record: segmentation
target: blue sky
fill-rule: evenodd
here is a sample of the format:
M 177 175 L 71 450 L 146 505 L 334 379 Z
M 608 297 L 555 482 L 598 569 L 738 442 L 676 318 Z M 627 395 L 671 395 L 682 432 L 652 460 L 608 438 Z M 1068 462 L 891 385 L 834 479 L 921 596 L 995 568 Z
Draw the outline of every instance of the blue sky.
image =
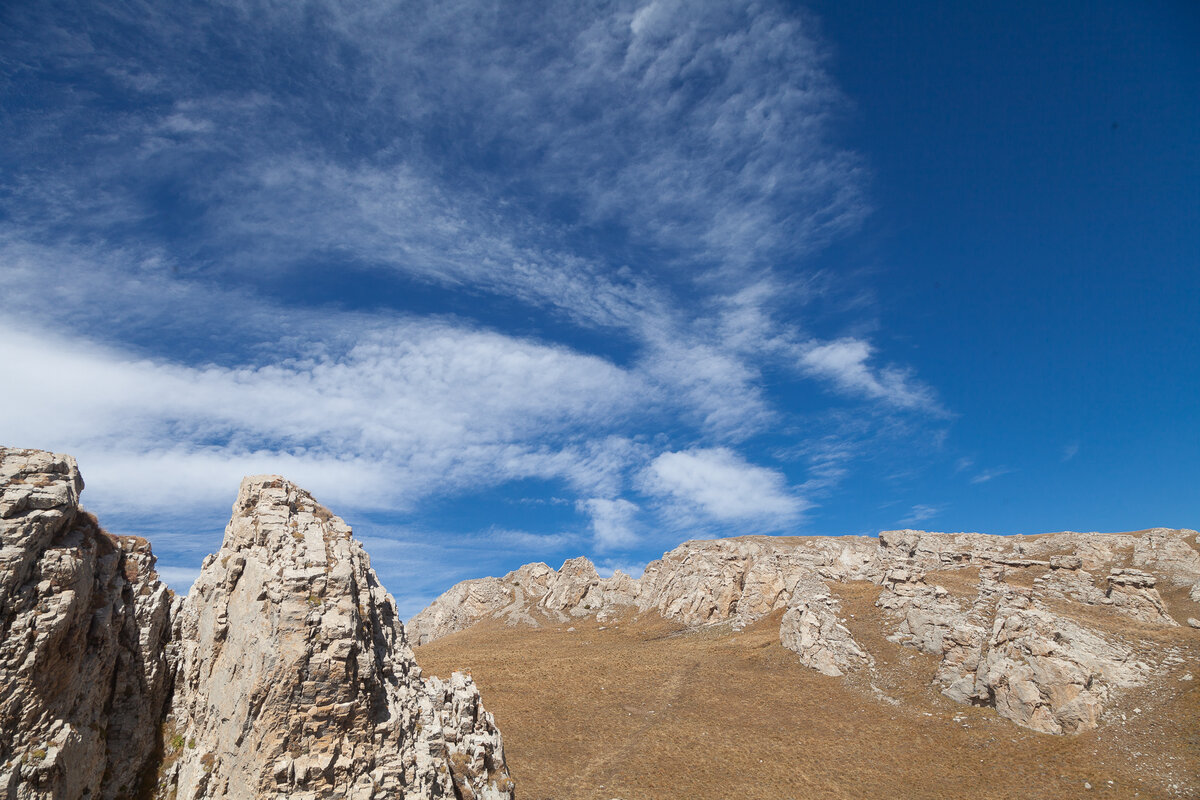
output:
M 633 570 L 687 538 L 755 533 L 856 534 L 903 526 L 1005 533 L 1200 525 L 1200 55 L 1200 14 L 1192 3 L 922 4 L 849 0 L 808 4 L 667 1 L 502 4 L 462 2 L 7 3 L 0 10 L 0 179 L 0 442 L 75 453 L 89 484 L 84 500 L 113 531 L 150 535 L 167 579 L 181 589 L 219 539 L 241 475 L 277 471 L 306 487 L 355 527 L 406 617 L 457 580 L 586 553 L 603 567 Z

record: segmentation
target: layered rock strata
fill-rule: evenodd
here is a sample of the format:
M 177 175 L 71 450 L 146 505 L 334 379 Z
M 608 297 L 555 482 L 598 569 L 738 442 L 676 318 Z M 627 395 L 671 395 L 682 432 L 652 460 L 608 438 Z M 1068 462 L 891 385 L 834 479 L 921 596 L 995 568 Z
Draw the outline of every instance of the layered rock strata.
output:
M 500 735 L 470 678 L 456 673 L 447 681 L 421 676 L 391 597 L 384 591 L 349 528 L 303 490 L 274 475 L 245 479 L 220 551 L 207 559 L 190 595 L 176 599 L 157 578 L 148 543 L 136 537 L 111 537 L 78 505 L 83 482 L 72 458 L 33 450 L 0 449 L 0 796 L 11 798 L 318 798 L 512 798 Z
M 1195 587 L 1200 570 L 1200 542 L 1194 530 L 1155 529 L 1127 534 L 1065 533 L 1024 536 L 887 531 L 877 537 L 756 537 L 688 542 L 649 564 L 639 580 L 620 573 L 602 579 L 587 559 L 571 559 L 557 572 L 543 564 L 529 565 L 506 576 L 459 583 L 408 623 L 415 640 L 424 644 L 490 617 L 514 624 L 544 625 L 592 615 L 605 622 L 623 607 L 633 613 L 653 612 L 689 627 L 726 623 L 736 630 L 782 610 L 780 641 L 807 665 L 833 677 L 874 668 L 873 658 L 853 637 L 831 588 L 849 581 L 878 585 L 877 602 L 890 639 L 938 658 L 935 686 L 957 702 L 991 706 L 1015 723 L 1053 734 L 1095 728 L 1114 692 L 1147 682 L 1155 671 L 1155 656 L 1139 652 L 1117 618 L 1150 631 L 1179 626 L 1157 588 L 1161 585 Z M 1198 590 L 1193 587 L 1176 615 L 1183 620 L 1200 612 Z M 1114 624 L 1096 626 L 1094 613 L 1113 615 Z M 954 593 L 939 584 L 953 579 Z

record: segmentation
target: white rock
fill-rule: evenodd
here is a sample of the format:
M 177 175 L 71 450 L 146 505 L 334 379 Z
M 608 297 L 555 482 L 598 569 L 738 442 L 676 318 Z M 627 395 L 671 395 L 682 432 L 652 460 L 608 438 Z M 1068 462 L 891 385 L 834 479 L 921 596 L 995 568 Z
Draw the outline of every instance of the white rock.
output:
M 175 618 L 179 652 L 176 685 L 167 724 L 176 742 L 188 742 L 169 753 L 175 759 L 160 781 L 159 795 L 187 799 L 256 796 L 336 797 L 346 786 L 375 784 L 401 788 L 405 797 L 467 796 L 497 798 L 512 796 L 499 735 L 471 680 L 456 672 L 449 682 L 421 677 L 391 597 L 384 591 L 351 529 L 303 490 L 275 475 L 244 480 L 220 551 L 205 566 Z

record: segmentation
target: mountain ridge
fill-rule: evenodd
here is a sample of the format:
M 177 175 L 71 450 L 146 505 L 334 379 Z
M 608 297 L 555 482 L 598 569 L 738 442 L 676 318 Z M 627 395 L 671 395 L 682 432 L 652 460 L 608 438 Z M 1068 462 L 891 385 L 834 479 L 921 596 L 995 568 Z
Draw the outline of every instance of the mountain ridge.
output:
M 639 580 L 619 572 L 602 579 L 587 558 L 568 559 L 559 571 L 537 561 L 499 577 L 459 582 L 408 622 L 411 637 L 421 646 L 490 618 L 514 625 L 555 625 L 590 616 L 601 622 L 624 613 L 653 613 L 690 627 L 724 624 L 737 631 L 781 609 L 780 642 L 807 666 L 831 676 L 875 668 L 872 657 L 853 639 L 829 587 L 837 583 L 862 582 L 878 587 L 875 603 L 889 618 L 888 639 L 941 658 L 935 681 L 943 694 L 961 703 L 989 706 L 1013 722 L 1045 733 L 1075 733 L 1100 725 L 1111 694 L 1148 683 L 1159 668 L 1180 658 L 1179 653 L 1153 642 L 1153 631 L 1200 624 L 1200 535 L 1190 529 L 1153 528 L 1129 533 L 1062 532 L 1022 536 L 894 530 L 872 537 L 744 537 L 686 542 L 649 564 Z M 1172 597 L 1173 616 L 1158 587 Z

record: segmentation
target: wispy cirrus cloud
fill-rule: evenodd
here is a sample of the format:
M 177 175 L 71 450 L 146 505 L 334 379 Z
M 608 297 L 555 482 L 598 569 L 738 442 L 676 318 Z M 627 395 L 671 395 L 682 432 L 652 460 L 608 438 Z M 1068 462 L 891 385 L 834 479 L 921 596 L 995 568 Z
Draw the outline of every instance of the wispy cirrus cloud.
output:
M 915 379 L 910 370 L 893 367 L 873 367 L 868 363 L 873 353 L 872 344 L 862 339 L 847 337 L 828 342 L 808 342 L 800 348 L 799 361 L 804 370 L 815 376 L 829 380 L 842 391 L 863 396 L 902 408 L 921 408 L 938 412 L 939 407 L 930 388 Z
M 550 482 L 579 517 L 565 524 L 404 528 L 404 554 L 427 565 L 433 552 L 488 535 L 512 550 L 587 541 L 597 552 L 635 553 L 664 528 L 741 532 L 798 525 L 806 506 L 848 474 L 863 448 L 798 426 L 791 400 L 852 405 L 867 428 L 893 416 L 935 417 L 943 413 L 933 390 L 863 337 L 815 338 L 794 302 L 812 300 L 805 257 L 860 225 L 869 210 L 862 160 L 835 140 L 835 122 L 845 106 L 809 18 L 779 4 L 659 0 L 498 7 L 474 1 L 279 4 L 247 2 L 26 5 L 13 9 L 0 43 L 7 75 L 0 227 L 0 357 L 19 392 L 0 395 L 0 441 L 72 451 L 84 462 L 92 498 L 145 519 L 224 500 L 245 472 L 284 472 L 331 503 L 370 513 L 417 514 L 424 504 L 522 481 Z M 781 451 L 808 452 L 808 473 L 771 456 Z
M 924 504 L 918 504 L 911 507 L 910 511 L 906 516 L 899 520 L 899 524 L 904 525 L 911 525 L 918 524 L 938 516 L 943 512 L 943 507 Z
M 988 482 L 998 477 L 1014 472 L 1014 470 L 1006 467 L 998 467 L 982 470 L 970 478 L 970 484 L 980 484 Z

